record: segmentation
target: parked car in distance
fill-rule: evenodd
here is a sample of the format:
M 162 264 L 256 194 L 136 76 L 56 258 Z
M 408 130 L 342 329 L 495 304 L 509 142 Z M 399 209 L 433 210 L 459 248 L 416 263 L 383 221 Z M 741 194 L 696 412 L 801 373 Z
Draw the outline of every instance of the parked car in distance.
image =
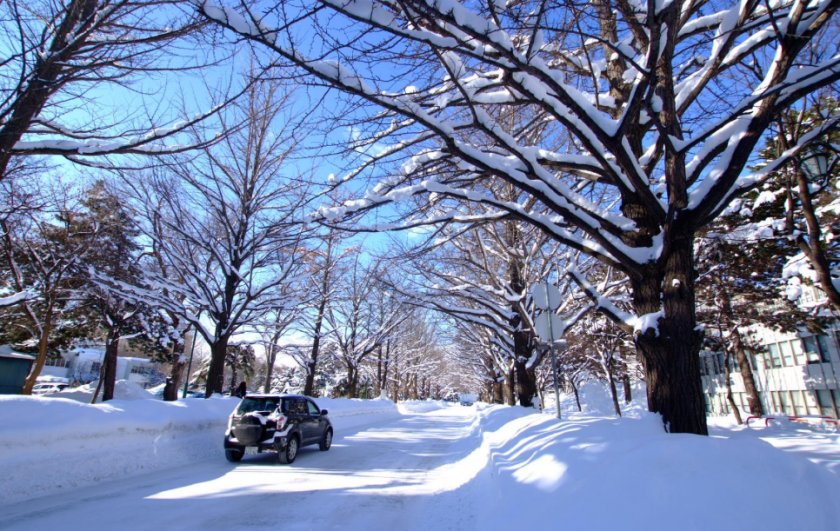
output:
M 327 410 L 321 410 L 311 398 L 298 395 L 272 394 L 258 394 L 254 393 L 244 396 L 230 416 L 224 439 L 225 456 L 229 462 L 237 462 L 241 460 L 247 448 L 254 448 L 259 452 L 271 451 L 276 452 L 280 463 L 289 464 L 295 460 L 301 447 L 317 444 L 322 452 L 330 449 L 333 436 L 333 428 L 329 419 Z
M 38 383 L 33 387 L 32 392 L 33 395 L 41 395 L 55 393 L 59 392 L 69 387 L 69 384 L 63 383 L 49 382 L 44 383 Z

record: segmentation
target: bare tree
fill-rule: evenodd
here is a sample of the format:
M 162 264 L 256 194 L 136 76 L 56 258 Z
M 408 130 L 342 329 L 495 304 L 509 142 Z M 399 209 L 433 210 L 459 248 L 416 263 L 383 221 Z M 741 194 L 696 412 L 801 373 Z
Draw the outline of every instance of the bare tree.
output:
M 379 349 L 405 317 L 405 312 L 400 301 L 391 293 L 384 291 L 385 286 L 378 281 L 379 272 L 377 263 L 363 264 L 361 257 L 357 254 L 352 265 L 338 282 L 334 296 L 328 306 L 325 318 L 329 325 L 337 359 L 346 371 L 346 392 L 348 397 L 357 397 L 363 362 Z
M 295 151 L 302 130 L 285 103 L 290 96 L 274 81 L 253 84 L 246 98 L 220 117 L 222 129 L 228 132 L 219 144 L 206 148 L 201 156 L 169 164 L 170 174 L 156 176 L 133 191 L 147 224 L 147 236 L 153 239 L 170 272 L 167 276 L 150 274 L 141 286 L 122 284 L 120 288 L 189 322 L 210 346 L 211 354 L 206 391 L 207 396 L 223 390 L 224 361 L 230 337 L 244 327 L 254 325 L 270 312 L 280 312 L 298 304 L 296 290 L 284 288 L 298 281 L 296 275 L 300 266 L 299 254 L 305 233 L 298 221 L 298 211 L 306 199 L 306 188 L 295 167 L 288 167 L 288 157 Z M 149 230 L 159 223 L 161 231 Z
M 466 201 L 483 206 L 485 220 L 508 215 L 535 225 L 556 240 L 595 257 L 626 275 L 631 285 L 633 313 L 616 313 L 607 299 L 587 288 L 599 308 L 623 325 L 637 329 L 635 340 L 647 373 L 648 408 L 660 414 L 669 432 L 708 433 L 697 358 L 702 338 L 695 316 L 693 245 L 696 232 L 716 217 L 733 198 L 756 186 L 822 132 L 836 125 L 838 119 L 829 119 L 759 171 L 750 174 L 747 165 L 774 119 L 803 95 L 840 79 L 840 59 L 833 34 L 823 41 L 813 40 L 818 33 L 835 31 L 831 21 L 839 3 L 829 0 L 712 3 L 687 0 L 642 3 L 602 0 L 590 4 L 531 2 L 456 2 L 325 0 L 318 4 L 262 10 L 240 0 L 236 10 L 197 0 L 201 13 L 318 79 L 376 107 L 371 119 L 369 143 L 383 146 L 379 153 L 338 181 L 353 179 L 386 158 L 415 156 L 345 209 L 360 211 L 422 193 L 432 206 L 426 219 L 406 219 L 403 225 L 465 219 L 458 205 Z M 513 202 L 484 194 L 480 183 L 499 178 L 522 192 Z M 610 203 L 592 203 L 580 192 L 589 186 L 609 190 Z M 832 51 L 818 57 L 803 51 L 818 41 Z M 339 23 L 335 18 L 348 21 L 341 36 L 327 30 Z M 504 110 L 513 106 L 523 109 L 514 122 Z M 324 216 L 339 216 L 347 211 L 325 210 Z
M 79 286 L 79 263 L 96 242 L 96 227 L 79 222 L 79 202 L 59 183 L 50 192 L 44 191 L 42 208 L 10 212 L 0 219 L 4 279 L 19 296 L 6 310 L 18 313 L 17 318 L 7 315 L 7 326 L 20 326 L 24 336 L 36 344 L 36 359 L 24 383 L 23 394 L 30 394 L 45 363 L 50 350 L 62 325 L 60 318 L 67 319 L 79 310 L 78 301 L 74 301 L 75 291 Z M 85 329 L 83 318 L 72 323 L 77 333 Z
M 195 54 L 195 40 L 191 46 L 186 42 L 204 25 L 187 6 L 172 0 L 61 0 L 53 2 L 25 2 L 10 0 L 0 4 L 0 34 L 6 55 L 0 65 L 0 182 L 8 177 L 16 165 L 13 158 L 26 155 L 60 155 L 74 161 L 115 154 L 155 154 L 176 152 L 192 147 L 177 141 L 166 142 L 216 111 L 212 109 L 186 120 L 176 117 L 160 100 L 167 77 L 191 75 L 189 71 L 209 64 L 206 53 Z M 119 105 L 105 104 L 109 91 L 121 100 Z

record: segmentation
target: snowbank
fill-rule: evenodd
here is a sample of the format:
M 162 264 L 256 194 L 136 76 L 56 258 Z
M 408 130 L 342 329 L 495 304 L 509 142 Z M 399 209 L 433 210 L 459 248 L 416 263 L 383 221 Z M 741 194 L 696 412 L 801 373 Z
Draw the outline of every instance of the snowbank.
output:
M 118 399 L 94 405 L 63 397 L 64 393 L 53 394 L 49 397 L 0 395 L 0 467 L 3 477 L 0 487 L 0 503 L 11 503 L 110 479 L 174 467 L 207 459 L 219 459 L 222 454 L 221 443 L 228 416 L 239 402 L 239 398 L 215 397 L 208 400 L 189 398 L 172 402 L 151 398 L 148 392 L 123 383 L 114 391 Z M 348 434 L 360 425 L 370 425 L 372 417 L 385 422 L 400 415 L 393 401 L 384 400 L 315 399 L 319 406 L 328 411 L 338 434 Z
M 801 455 L 783 452 L 760 439 L 757 432 L 718 432 L 709 437 L 663 433 L 659 417 L 646 413 L 637 418 L 578 417 L 560 422 L 546 415 L 521 415 L 516 409 L 495 407 L 482 411 L 484 425 L 497 428 L 484 435 L 492 468 L 494 499 L 487 505 L 494 507 L 479 529 L 543 528 L 552 522 L 569 529 L 628 529 L 735 530 L 753 529 L 787 531 L 794 529 L 833 531 L 840 520 L 840 498 L 828 493 L 840 493 L 840 478 Z M 835 463 L 840 457 L 840 440 L 822 440 Z

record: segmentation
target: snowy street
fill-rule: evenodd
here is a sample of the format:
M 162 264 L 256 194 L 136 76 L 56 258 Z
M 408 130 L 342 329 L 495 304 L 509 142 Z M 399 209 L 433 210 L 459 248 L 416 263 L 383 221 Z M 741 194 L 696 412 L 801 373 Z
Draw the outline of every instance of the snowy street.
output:
M 454 482 L 467 479 L 471 471 L 464 469 L 465 458 L 474 450 L 479 437 L 470 437 L 475 410 L 470 408 L 449 408 L 383 421 L 350 435 L 338 435 L 330 452 L 320 452 L 316 446 L 304 448 L 295 463 L 290 466 L 278 465 L 275 454 L 250 454 L 238 465 L 226 462 L 221 451 L 221 434 L 217 458 L 173 470 L 108 482 L 59 496 L 42 498 L 5 508 L 0 519 L 0 528 L 28 530 L 78 527 L 81 519 L 104 529 L 165 529 L 185 525 L 198 529 L 335 529 L 427 529 L 434 521 L 439 527 L 442 514 L 459 514 L 451 529 L 470 528 L 473 515 L 468 505 L 461 505 L 461 500 L 438 496 L 430 506 L 431 496 L 455 487 Z M 461 462 L 456 474 L 447 474 L 445 464 Z M 444 507 L 446 502 L 457 503 L 461 512 Z M 467 494 L 458 489 L 459 497 Z
M 293 465 L 280 465 L 273 454 L 252 454 L 235 465 L 225 460 L 221 442 L 228 416 L 238 402 L 236 398 L 189 399 L 172 402 L 136 397 L 93 405 L 62 398 L 0 396 L 0 530 L 52 531 L 56 529 L 163 530 L 175 529 L 226 530 L 456 531 L 555 528 L 587 530 L 616 529 L 655 531 L 679 528 L 684 531 L 788 530 L 835 531 L 840 520 L 840 502 L 827 494 L 840 490 L 840 433 L 791 423 L 751 429 L 717 417 L 710 437 L 664 433 L 660 417 L 645 412 L 638 403 L 627 405 L 622 419 L 608 413 L 611 406 L 605 388 L 594 385 L 583 388 L 584 411 L 577 412 L 570 397 L 565 398 L 563 419 L 531 409 L 478 403 L 470 408 L 439 401 L 317 399 L 317 404 L 328 411 L 337 435 L 330 451 L 321 453 L 316 446 L 303 448 Z

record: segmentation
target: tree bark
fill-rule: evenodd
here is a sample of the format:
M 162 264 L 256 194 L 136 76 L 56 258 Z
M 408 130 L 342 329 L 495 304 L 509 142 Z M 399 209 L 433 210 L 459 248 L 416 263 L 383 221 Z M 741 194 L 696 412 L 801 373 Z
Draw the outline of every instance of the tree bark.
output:
M 734 400 L 731 382 L 731 370 L 730 368 L 731 358 L 729 349 L 724 348 L 724 372 L 726 395 L 727 402 L 734 415 L 737 424 L 742 424 L 742 418 L 738 407 Z
M 618 396 L 617 386 L 616 385 L 615 380 L 612 374 L 612 369 L 608 367 L 608 382 L 611 395 L 612 401 L 616 415 L 620 417 L 622 416 Z
M 663 249 L 662 269 L 655 264 L 645 268 L 645 274 L 631 279 L 633 287 L 633 305 L 637 315 L 642 316 L 662 311 L 663 315 L 658 321 L 658 329 L 649 329 L 636 336 L 636 345 L 643 359 L 646 374 L 648 409 L 661 415 L 665 430 L 671 433 L 689 433 L 707 435 L 708 431 L 699 368 L 699 351 L 703 332 L 697 330 L 694 295 L 693 236 L 686 230 L 683 234 L 672 234 L 669 249 Z
M 575 399 L 578 412 L 581 412 L 582 410 L 578 388 L 576 384 L 573 380 L 568 380 L 572 388 Z M 558 403 L 557 405 L 558 409 L 560 406 Z
M 209 398 L 215 393 L 223 393 L 224 363 L 229 337 L 223 335 L 210 345 L 211 356 L 210 365 L 208 370 L 207 383 L 205 394 L 205 398 Z
M 180 355 L 172 364 L 170 375 L 166 382 L 164 389 L 163 398 L 164 401 L 177 401 L 182 379 L 183 379 L 186 366 L 185 362 L 181 361 Z M 183 350 L 183 344 L 180 349 Z
M 516 386 L 515 369 L 512 363 L 507 374 L 504 387 L 505 403 L 511 406 L 515 405 L 515 395 L 516 397 L 515 388 Z
M 118 328 L 114 327 L 108 331 L 105 352 L 103 360 L 103 394 L 102 401 L 112 400 L 114 397 L 115 383 L 116 379 L 120 332 Z
M 624 398 L 625 404 L 629 404 L 632 400 L 632 391 L 630 379 L 628 374 L 624 374 L 622 377 L 622 382 L 624 394 Z
M 314 334 L 312 348 L 310 354 L 310 358 L 307 364 L 307 374 L 303 393 L 307 396 L 313 396 L 317 366 L 320 350 L 321 329 L 323 325 L 323 320 L 327 302 L 325 295 L 319 303 L 318 310 L 314 327 Z
M 743 345 L 742 338 L 739 330 L 736 325 L 730 332 L 730 337 L 732 340 L 732 349 L 739 367 L 739 371 L 743 380 L 750 414 L 754 416 L 760 416 L 764 415 L 763 407 L 758 392 L 753 372 Z
M 519 405 L 523 407 L 533 407 L 533 398 L 537 392 L 535 371 L 527 367 L 526 361 L 518 356 L 514 364 L 514 368 L 516 376 L 516 388 L 518 397 Z

